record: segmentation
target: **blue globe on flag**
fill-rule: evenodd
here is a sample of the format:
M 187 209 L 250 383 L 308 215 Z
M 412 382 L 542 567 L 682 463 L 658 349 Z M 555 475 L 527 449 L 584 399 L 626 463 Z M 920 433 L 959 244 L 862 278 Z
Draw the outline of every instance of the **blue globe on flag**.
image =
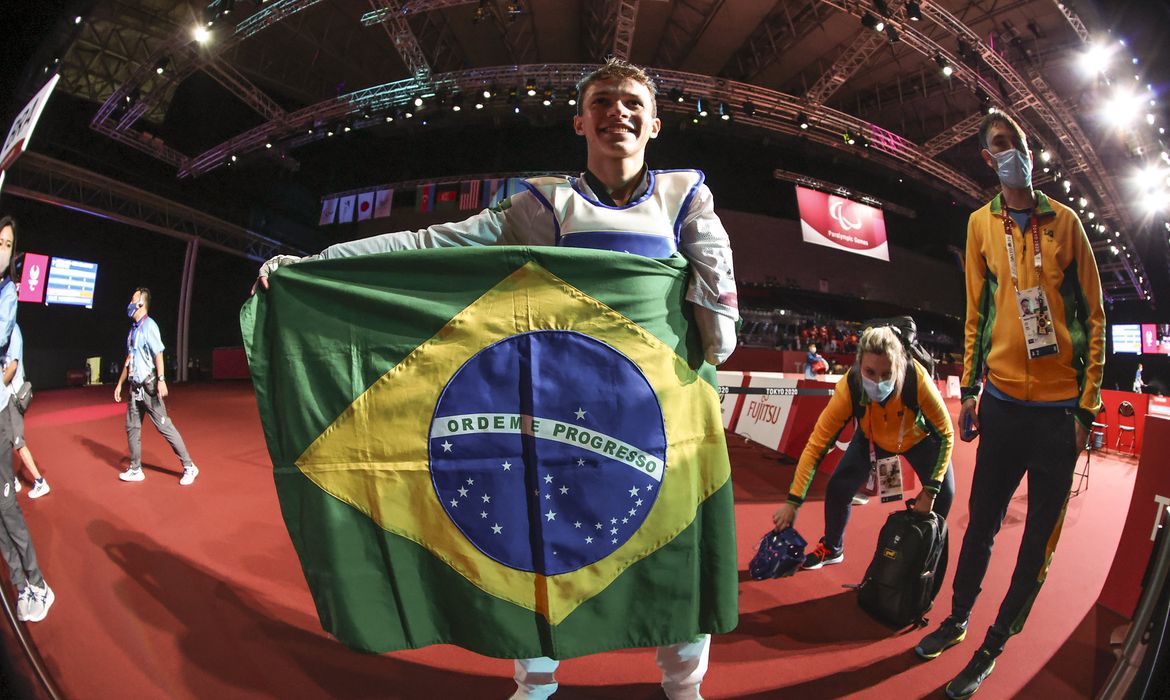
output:
M 605 558 L 624 544 L 640 527 L 655 502 L 665 474 L 666 436 L 662 411 L 650 382 L 634 362 L 607 344 L 580 332 L 543 330 L 514 335 L 485 348 L 466 362 L 451 378 L 438 400 L 428 437 L 429 460 L 434 489 L 448 516 L 475 547 L 496 561 L 515 569 L 549 575 L 571 572 Z

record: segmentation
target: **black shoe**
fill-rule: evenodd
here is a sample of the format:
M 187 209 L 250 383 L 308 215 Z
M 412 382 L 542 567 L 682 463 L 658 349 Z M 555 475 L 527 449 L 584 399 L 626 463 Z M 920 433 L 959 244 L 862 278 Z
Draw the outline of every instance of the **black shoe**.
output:
M 805 570 L 813 570 L 821 568 L 826 565 L 837 564 L 843 562 L 843 549 L 837 550 L 830 549 L 821 541 L 812 553 L 808 554 L 801 568 Z
M 963 641 L 966 637 L 968 621 L 965 617 L 961 619 L 953 616 L 948 616 L 939 627 L 921 640 L 914 650 L 919 657 L 928 660 L 938 657 L 942 652 Z
M 995 658 L 987 649 L 980 648 L 972 659 L 967 665 L 945 688 L 946 696 L 952 700 L 962 700 L 971 696 L 979 689 L 981 684 L 991 673 L 995 666 Z

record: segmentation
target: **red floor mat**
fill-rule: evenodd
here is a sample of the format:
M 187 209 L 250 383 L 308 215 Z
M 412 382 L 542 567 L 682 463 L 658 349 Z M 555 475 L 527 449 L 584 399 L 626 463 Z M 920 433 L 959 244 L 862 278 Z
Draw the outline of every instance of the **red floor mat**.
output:
M 54 490 L 36 502 L 19 496 L 47 579 L 58 595 L 48 620 L 29 626 L 30 634 L 66 698 L 199 698 L 505 698 L 512 692 L 511 663 L 444 646 L 380 656 L 353 653 L 322 632 L 280 514 L 250 384 L 177 386 L 167 406 L 202 473 L 192 487 L 180 487 L 178 462 L 152 427 L 144 427 L 145 482 L 124 484 L 116 477 L 127 461 L 122 409 L 111 400 L 111 387 L 40 392 L 28 416 L 28 442 Z M 859 506 L 850 524 L 844 563 L 779 581 L 755 582 L 743 575 L 740 628 L 715 640 L 703 693 L 707 698 L 939 697 L 939 688 L 965 664 L 992 619 L 1008 583 L 1023 524 L 1026 499 L 1023 486 L 1008 513 L 972 624 L 972 639 L 929 664 L 918 661 L 910 651 L 922 632 L 898 635 L 865 617 L 842 584 L 858 582 L 869 560 L 878 528 L 895 504 Z M 1113 661 L 1100 645 L 1117 621 L 1093 607 L 1122 528 L 1136 463 L 1098 458 L 1090 491 L 1073 499 L 1052 571 L 1024 632 L 1012 640 L 980 698 L 1091 697 Z M 744 569 L 793 472 L 773 455 L 730 437 L 737 501 L 739 559 Z M 562 664 L 560 698 L 661 698 L 652 650 L 630 650 L 571 660 Z M 951 517 L 953 570 L 962 531 L 975 448 L 961 443 L 955 453 L 958 493 Z M 810 542 L 821 536 L 824 477 L 818 477 L 797 526 Z M 931 617 L 938 622 L 949 611 L 949 579 Z

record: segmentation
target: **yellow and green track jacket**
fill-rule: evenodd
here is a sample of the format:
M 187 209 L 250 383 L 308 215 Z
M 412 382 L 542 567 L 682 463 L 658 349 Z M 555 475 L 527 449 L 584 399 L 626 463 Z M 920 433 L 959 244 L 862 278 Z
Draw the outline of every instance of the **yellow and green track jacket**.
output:
M 1075 212 L 1037 191 L 1034 216 L 1040 228 L 1042 271 L 1039 280 L 1033 263 L 1031 223 L 1023 233 L 1012 220 L 1020 290 L 1040 285 L 1047 295 L 1059 353 L 1030 360 L 1010 273 L 1003 220 L 1002 193 L 969 217 L 965 269 L 967 303 L 962 398 L 975 397 L 985 375 L 998 391 L 1021 402 L 1054 402 L 1076 400 L 1076 418 L 1087 428 L 1099 411 L 1105 347 L 1105 323 L 1100 280 L 1091 245 Z
M 847 375 L 839 380 L 827 406 L 821 414 L 803 451 L 788 493 L 787 501 L 798 506 L 802 503 L 818 467 L 833 446 L 841 432 L 854 417 L 854 403 L 859 402 L 864 413 L 858 422 L 858 429 L 878 446 L 889 453 L 904 453 L 930 435 L 936 436 L 942 444 L 930 480 L 923 484 L 928 491 L 937 493 L 949 467 L 953 444 L 953 431 L 949 414 L 936 385 L 922 365 L 914 361 L 917 379 L 917 400 L 919 407 L 916 412 L 904 405 L 901 391 L 891 395 L 883 405 L 870 401 L 867 395 L 853 397 Z M 903 421 L 901 449 L 899 449 L 899 421 Z M 855 366 L 850 372 L 858 371 Z

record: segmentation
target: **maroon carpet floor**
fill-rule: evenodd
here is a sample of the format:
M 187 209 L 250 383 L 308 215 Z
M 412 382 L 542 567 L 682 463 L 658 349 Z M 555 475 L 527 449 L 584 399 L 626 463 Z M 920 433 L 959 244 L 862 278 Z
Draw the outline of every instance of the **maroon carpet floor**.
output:
M 124 484 L 116 476 L 127 463 L 122 405 L 112 403 L 111 387 L 39 392 L 28 415 L 27 440 L 54 490 L 36 502 L 19 496 L 47 579 L 58 594 L 49 618 L 26 629 L 62 695 L 71 698 L 505 698 L 512 692 L 511 662 L 487 658 L 448 646 L 377 656 L 352 652 L 322 632 L 280 514 L 250 384 L 223 383 L 175 387 L 167 407 L 202 472 L 193 487 L 180 487 L 178 462 L 151 425 L 144 428 L 145 482 Z M 972 640 L 925 664 L 910 652 L 922 632 L 898 635 L 868 619 L 842 585 L 859 581 L 870 557 L 878 528 L 896 504 L 857 507 L 847 535 L 844 563 L 778 581 L 754 582 L 741 572 L 741 620 L 737 631 L 716 638 L 703 694 L 709 698 L 939 698 L 943 684 L 963 667 L 992 619 L 1009 580 L 1026 513 L 1025 484 L 1010 507 L 972 624 Z M 1114 661 L 1105 643 L 1119 619 L 1094 605 L 1122 529 L 1137 460 L 1096 458 L 1089 490 L 1073 499 L 1051 573 L 1024 632 L 1013 639 L 979 698 L 1089 698 L 1099 688 Z M 794 471 L 774 455 L 731 436 L 741 568 L 745 567 Z M 627 650 L 567 661 L 561 666 L 559 698 L 660 698 L 652 650 Z M 960 443 L 955 454 L 958 494 L 952 516 L 952 572 L 963 530 L 975 448 Z M 823 478 L 819 476 L 796 526 L 811 542 L 821 535 Z M 936 623 L 950 610 L 950 576 L 931 616 Z M 9 636 L 6 653 L 16 654 Z

